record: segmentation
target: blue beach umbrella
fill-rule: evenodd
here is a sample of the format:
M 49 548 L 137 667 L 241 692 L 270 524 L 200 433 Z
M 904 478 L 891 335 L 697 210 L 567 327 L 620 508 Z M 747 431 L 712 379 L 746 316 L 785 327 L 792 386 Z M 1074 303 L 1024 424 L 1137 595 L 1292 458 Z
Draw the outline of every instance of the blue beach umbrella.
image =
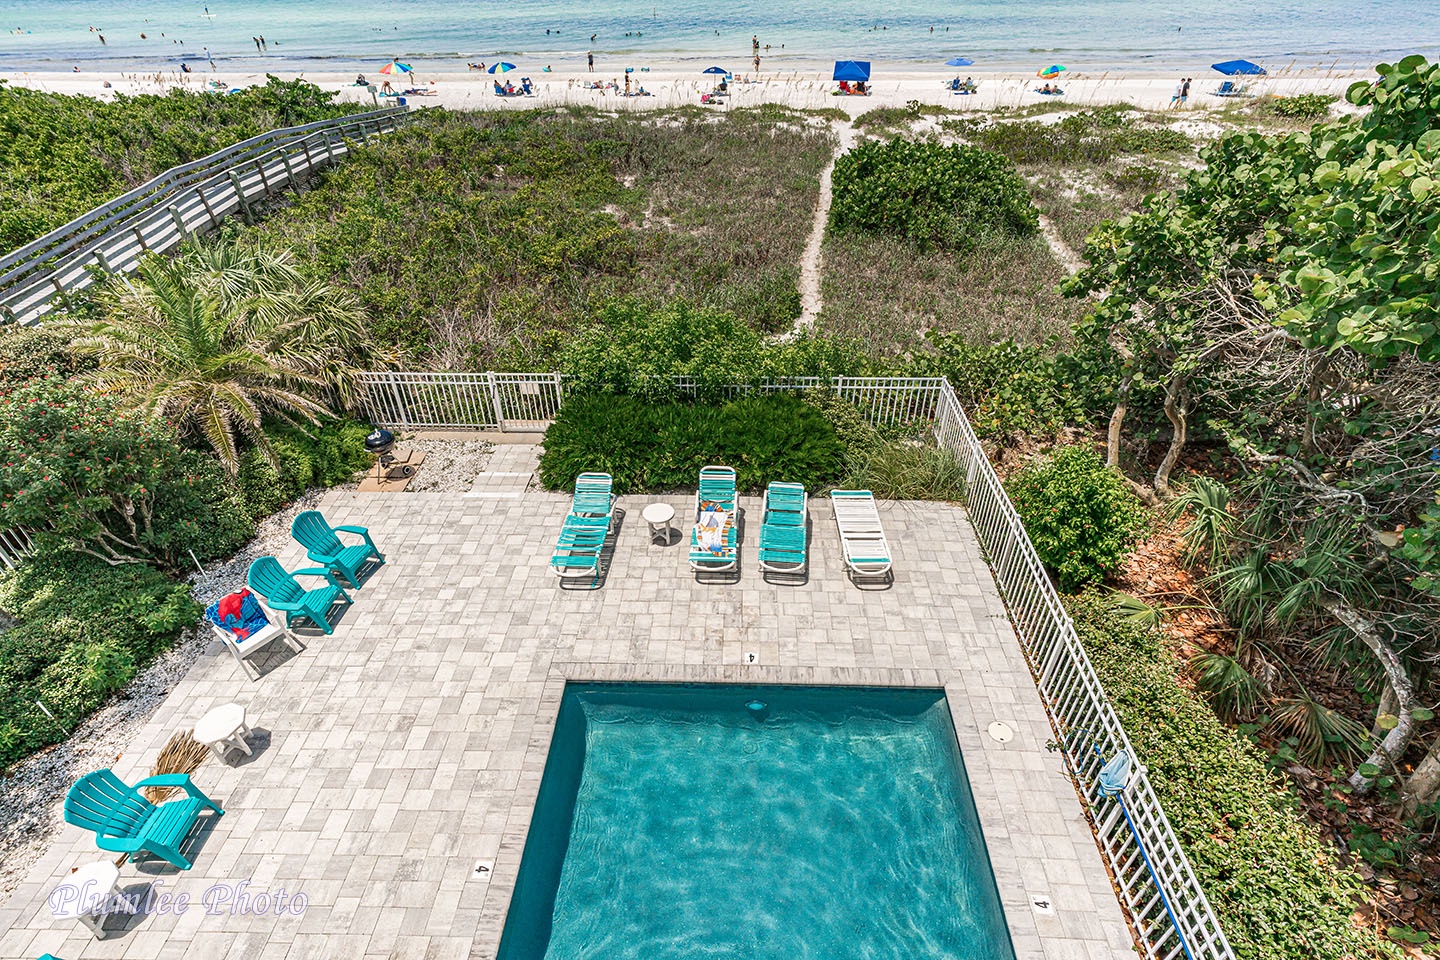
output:
M 836 61 L 833 77 L 835 81 L 868 81 L 870 77 L 870 61 Z
M 492 74 L 499 72 L 503 74 L 511 70 L 516 69 L 516 65 L 508 62 L 497 62 L 488 68 L 488 72 Z
M 974 60 L 964 57 L 955 57 L 945 62 L 945 65 L 959 67 L 966 66 L 970 66 L 974 64 Z
M 719 66 L 713 66 L 702 71 L 702 74 L 715 75 L 729 75 L 731 71 Z
M 1266 75 L 1265 69 L 1256 63 L 1241 59 L 1213 64 L 1211 68 L 1227 76 L 1235 76 L 1239 75 L 1250 76 L 1261 76 Z

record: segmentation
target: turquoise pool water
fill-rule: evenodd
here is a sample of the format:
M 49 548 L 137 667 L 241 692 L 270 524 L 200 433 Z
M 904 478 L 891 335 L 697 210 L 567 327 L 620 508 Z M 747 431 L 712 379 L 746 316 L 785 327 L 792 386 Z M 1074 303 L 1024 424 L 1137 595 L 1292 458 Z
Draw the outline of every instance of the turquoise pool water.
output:
M 749 960 L 1013 960 L 1014 956 L 943 691 L 889 689 L 570 684 L 563 700 L 499 953 L 499 960 L 738 958 Z

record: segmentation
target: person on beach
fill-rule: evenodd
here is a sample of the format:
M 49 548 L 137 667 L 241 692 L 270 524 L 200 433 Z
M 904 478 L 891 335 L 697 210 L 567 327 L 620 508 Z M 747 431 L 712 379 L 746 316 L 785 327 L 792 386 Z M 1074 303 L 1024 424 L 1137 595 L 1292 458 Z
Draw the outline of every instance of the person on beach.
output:
M 631 81 L 629 73 L 627 72 L 624 77 L 624 96 L 630 97 Z
M 758 53 L 760 45 L 758 39 L 758 35 L 752 35 L 752 53 Z
M 753 58 L 754 69 L 758 73 L 760 69 L 761 59 L 757 53 Z
M 593 51 L 587 52 L 587 63 L 588 71 L 593 73 L 594 69 L 594 58 Z
M 1170 105 L 1173 109 L 1181 100 L 1184 83 L 1183 79 L 1177 86 L 1172 94 Z
M 1188 101 L 1188 96 L 1191 85 L 1191 78 L 1185 78 L 1182 84 L 1180 102 L 1182 106 Z

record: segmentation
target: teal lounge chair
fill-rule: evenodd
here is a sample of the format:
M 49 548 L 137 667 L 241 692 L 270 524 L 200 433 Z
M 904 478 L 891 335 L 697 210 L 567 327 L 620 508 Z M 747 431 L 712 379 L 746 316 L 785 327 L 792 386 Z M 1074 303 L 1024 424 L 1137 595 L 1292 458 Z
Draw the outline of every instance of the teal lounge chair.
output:
M 385 558 L 374 545 L 367 528 L 359 526 L 332 527 L 317 510 L 303 511 L 292 521 L 292 537 L 306 549 L 309 560 L 341 572 L 355 589 L 361 589 L 357 573 L 372 557 L 384 566 Z M 346 545 L 336 536 L 339 532 L 357 535 L 365 539 L 363 544 Z
M 612 515 L 615 499 L 613 492 L 613 480 L 609 473 L 588 472 L 580 474 L 577 478 L 570 514 L 577 517 L 603 517 L 608 520 Z
M 800 575 L 805 573 L 808 565 L 808 533 L 806 525 L 808 510 L 807 496 L 802 485 L 772 481 L 765 493 L 763 516 L 759 542 L 759 565 L 763 573 Z
M 597 584 L 600 576 L 600 556 L 610 529 L 610 521 L 604 517 L 587 518 L 571 515 L 566 517 L 551 561 L 551 570 L 563 579 L 589 575 Z
M 328 635 L 334 632 L 327 615 L 337 600 L 343 599 L 347 604 L 353 601 L 326 568 L 309 568 L 291 572 L 286 571 L 273 556 L 261 556 L 250 565 L 247 575 L 247 582 L 251 589 L 262 596 L 271 609 L 285 612 L 287 628 L 291 627 L 296 619 L 309 618 Z M 326 585 L 308 590 L 301 587 L 295 578 L 302 575 L 320 577 L 326 581 Z
M 64 820 L 72 824 L 95 832 L 97 845 L 103 850 L 128 854 L 132 861 L 142 850 L 163 858 L 184 871 L 193 866 L 179 851 L 204 808 L 210 808 L 219 817 L 225 812 L 197 788 L 187 774 L 167 774 L 146 778 L 133 787 L 128 786 L 108 768 L 85 775 L 70 788 L 63 805 Z M 180 787 L 186 792 L 187 798 L 156 805 L 145 798 L 140 789 L 149 786 Z
M 696 499 L 695 524 L 692 530 L 689 565 L 695 572 L 722 572 L 738 570 L 736 471 L 728 466 L 705 466 L 699 472 Z M 702 522 L 724 516 L 724 524 L 718 538 L 702 532 Z M 716 539 L 713 546 L 706 545 Z

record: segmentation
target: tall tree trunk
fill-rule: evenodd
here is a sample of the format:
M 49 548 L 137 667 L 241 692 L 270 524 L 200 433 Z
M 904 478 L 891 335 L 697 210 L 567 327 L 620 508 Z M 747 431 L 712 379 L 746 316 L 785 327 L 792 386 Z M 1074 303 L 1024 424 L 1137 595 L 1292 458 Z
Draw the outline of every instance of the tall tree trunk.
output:
M 1411 712 L 1414 706 L 1414 690 L 1407 672 L 1397 653 L 1367 616 L 1341 599 L 1331 597 L 1322 601 L 1324 607 L 1363 642 L 1379 660 L 1395 697 L 1397 724 L 1391 729 L 1364 763 L 1384 769 L 1388 767 L 1397 768 L 1413 734 L 1415 722 Z M 1368 792 L 1374 784 L 1374 778 L 1364 775 L 1358 768 L 1348 780 L 1355 793 L 1363 794 Z
M 1440 798 L 1440 735 L 1436 735 L 1426 755 L 1405 784 L 1402 814 L 1406 816 L 1413 815 L 1418 807 L 1432 803 Z
M 1164 496 L 1168 494 L 1170 476 L 1183 450 L 1187 435 L 1186 408 L 1188 404 L 1188 378 L 1177 374 L 1171 379 L 1166 391 L 1164 411 L 1172 427 L 1172 437 L 1170 445 L 1156 473 L 1153 484 L 1157 494 Z
M 1318 416 L 1317 410 L 1324 393 L 1324 378 L 1328 372 L 1332 362 L 1330 354 L 1321 354 L 1315 361 L 1309 372 L 1307 396 L 1308 403 L 1305 415 L 1303 439 L 1303 449 L 1308 456 L 1317 452 L 1316 431 Z
M 1117 389 L 1116 405 L 1109 422 L 1107 448 L 1106 466 L 1118 470 L 1119 466 L 1120 445 L 1123 421 L 1126 415 L 1128 395 L 1133 385 L 1134 377 L 1133 373 L 1129 373 L 1122 380 Z

